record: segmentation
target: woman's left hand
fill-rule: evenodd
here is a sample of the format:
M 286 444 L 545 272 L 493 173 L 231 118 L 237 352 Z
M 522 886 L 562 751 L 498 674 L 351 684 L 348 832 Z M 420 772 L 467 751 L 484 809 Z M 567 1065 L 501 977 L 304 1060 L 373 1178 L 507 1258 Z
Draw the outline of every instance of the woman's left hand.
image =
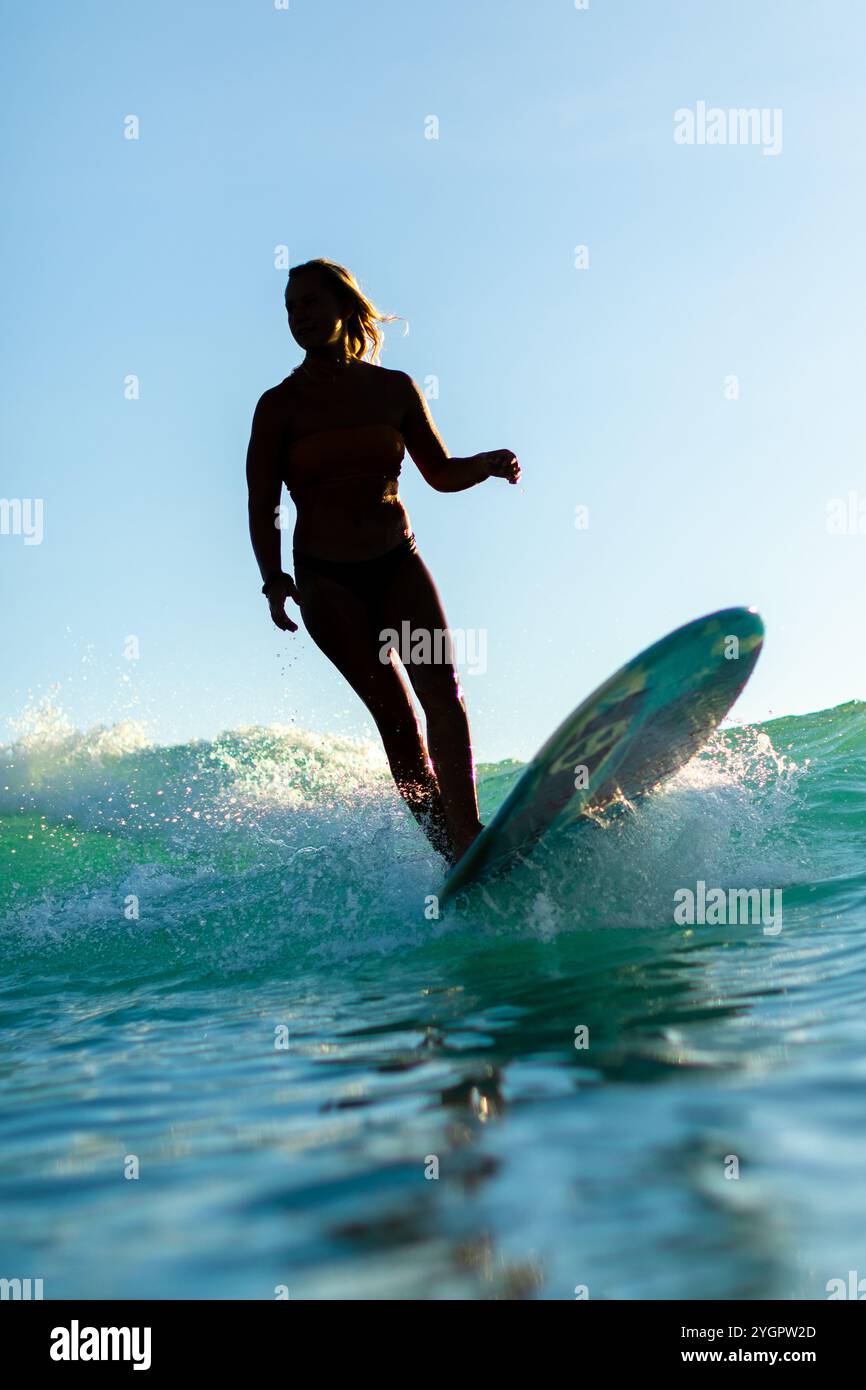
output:
M 520 467 L 516 456 L 511 450 L 501 449 L 480 454 L 476 456 L 485 468 L 488 477 L 500 477 L 506 479 L 509 483 L 516 484 L 520 478 Z

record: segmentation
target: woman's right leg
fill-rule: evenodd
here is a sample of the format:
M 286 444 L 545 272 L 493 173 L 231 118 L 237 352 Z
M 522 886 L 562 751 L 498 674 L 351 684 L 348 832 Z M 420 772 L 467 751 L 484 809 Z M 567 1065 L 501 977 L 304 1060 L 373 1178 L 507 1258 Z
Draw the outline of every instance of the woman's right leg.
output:
M 436 850 L 450 860 L 453 856 L 437 779 L 431 766 L 407 681 L 390 657 L 380 661 L 381 642 L 364 603 L 345 586 L 325 575 L 295 572 L 305 629 L 362 699 L 373 718 L 382 739 L 392 775 L 400 793 Z

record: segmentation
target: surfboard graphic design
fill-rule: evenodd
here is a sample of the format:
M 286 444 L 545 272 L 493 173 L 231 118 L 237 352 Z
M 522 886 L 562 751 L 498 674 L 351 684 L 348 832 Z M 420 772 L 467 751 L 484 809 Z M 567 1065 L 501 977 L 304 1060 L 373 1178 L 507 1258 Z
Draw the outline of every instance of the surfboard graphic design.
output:
M 461 889 L 508 866 L 518 854 L 525 853 L 540 836 L 587 817 L 618 801 L 633 802 L 682 767 L 702 746 L 728 712 L 751 675 L 763 644 L 764 626 L 755 610 L 740 607 L 721 610 L 682 626 L 639 654 L 603 683 L 564 720 L 537 753 L 489 823 L 445 879 L 438 893 L 440 906 Z

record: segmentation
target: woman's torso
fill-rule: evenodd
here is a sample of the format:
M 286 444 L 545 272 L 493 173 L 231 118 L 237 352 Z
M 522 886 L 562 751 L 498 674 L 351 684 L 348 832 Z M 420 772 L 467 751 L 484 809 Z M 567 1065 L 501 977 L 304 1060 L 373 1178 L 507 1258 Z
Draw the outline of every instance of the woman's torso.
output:
M 368 363 L 353 363 L 334 384 L 315 382 L 298 369 L 282 383 L 285 403 L 283 477 L 298 511 L 292 544 L 297 551 L 333 560 L 365 559 L 386 552 L 411 532 L 409 517 L 398 495 L 398 480 L 405 448 L 400 428 L 405 400 L 397 374 Z

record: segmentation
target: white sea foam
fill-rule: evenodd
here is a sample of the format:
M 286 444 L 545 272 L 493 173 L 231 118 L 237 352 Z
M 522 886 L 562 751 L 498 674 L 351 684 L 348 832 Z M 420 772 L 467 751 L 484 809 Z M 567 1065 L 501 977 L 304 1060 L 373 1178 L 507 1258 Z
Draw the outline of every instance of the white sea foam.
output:
M 0 810 L 38 815 L 48 827 L 72 823 L 80 832 L 109 837 L 118 857 L 88 869 L 90 844 L 79 845 L 82 868 L 68 883 L 16 904 L 15 921 L 45 940 L 112 930 L 142 938 L 158 926 L 195 941 L 208 933 L 228 970 L 302 947 L 315 957 L 339 960 L 434 941 L 455 931 L 487 936 L 529 934 L 544 943 L 576 928 L 652 926 L 671 922 L 674 889 L 701 879 L 720 886 L 783 886 L 798 879 L 795 788 L 806 767 L 779 753 L 761 729 L 743 728 L 717 735 L 702 753 L 631 812 L 542 841 L 515 872 L 486 886 L 437 922 L 425 918 L 425 906 L 445 870 L 396 794 L 380 746 L 278 726 L 238 728 L 213 740 L 158 747 L 133 722 L 77 732 L 55 707 L 44 705 L 25 719 L 16 742 L 5 749 Z M 122 914 L 128 897 L 139 899 L 141 916 L 131 925 Z

